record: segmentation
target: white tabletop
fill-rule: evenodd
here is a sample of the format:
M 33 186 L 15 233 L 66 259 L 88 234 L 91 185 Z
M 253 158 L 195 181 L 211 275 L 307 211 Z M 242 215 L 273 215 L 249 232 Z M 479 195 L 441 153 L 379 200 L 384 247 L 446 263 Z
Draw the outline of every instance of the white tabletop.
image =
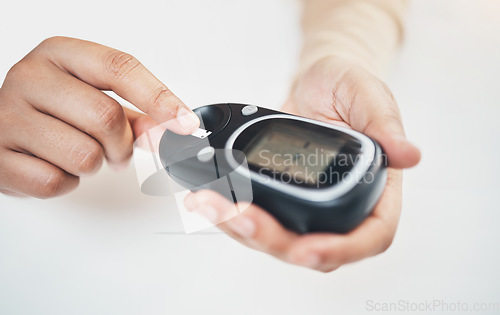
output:
M 105 167 L 95 176 L 82 178 L 80 187 L 73 193 L 53 200 L 19 199 L 0 196 L 0 314 L 364 314 L 387 303 L 420 308 L 422 314 L 429 314 L 428 304 L 441 303 L 442 307 L 482 307 L 485 314 L 500 312 L 500 228 L 500 208 L 495 200 L 499 193 L 500 81 L 500 1 L 414 0 L 409 16 L 406 41 L 388 80 L 402 110 L 409 138 L 423 150 L 422 164 L 405 173 L 403 214 L 394 243 L 386 253 L 342 268 L 330 274 L 323 274 L 283 263 L 271 257 L 243 247 L 223 234 L 184 235 L 172 198 L 141 195 L 133 165 L 126 171 L 117 174 Z M 232 101 L 277 108 L 286 97 L 300 46 L 299 7 L 293 0 L 257 1 L 148 1 L 87 1 L 78 6 L 66 1 L 12 1 L 2 5 L 0 24 L 2 43 L 0 54 L 0 76 L 45 37 L 63 35 L 96 41 L 134 54 L 190 106 Z

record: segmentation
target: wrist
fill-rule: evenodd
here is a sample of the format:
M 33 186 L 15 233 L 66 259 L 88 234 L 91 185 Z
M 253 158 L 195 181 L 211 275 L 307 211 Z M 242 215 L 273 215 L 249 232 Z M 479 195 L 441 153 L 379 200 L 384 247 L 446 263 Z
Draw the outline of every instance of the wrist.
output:
M 378 76 L 380 72 L 374 63 L 353 54 L 338 52 L 334 54 L 328 54 L 315 56 L 314 58 L 304 58 L 300 61 L 296 77 L 300 77 L 309 72 L 321 72 L 325 73 L 332 72 L 339 73 L 351 69 L 360 69 L 371 73 Z

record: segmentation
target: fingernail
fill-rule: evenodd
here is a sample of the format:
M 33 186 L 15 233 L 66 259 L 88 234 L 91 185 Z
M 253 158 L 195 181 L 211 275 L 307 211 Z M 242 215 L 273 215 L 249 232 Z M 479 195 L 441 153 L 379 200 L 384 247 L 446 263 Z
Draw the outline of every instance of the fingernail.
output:
M 256 227 L 254 221 L 251 219 L 242 215 L 238 215 L 240 216 L 235 217 L 227 222 L 229 227 L 237 234 L 241 237 L 246 238 L 250 238 L 254 235 Z
M 130 159 L 123 162 L 117 163 L 111 163 L 113 162 L 108 163 L 109 167 L 114 171 L 117 172 L 122 171 L 127 169 L 129 165 Z
M 314 269 L 318 267 L 320 264 L 321 261 L 320 256 L 314 253 L 309 253 L 311 254 L 307 254 L 300 262 L 300 264 L 306 267 Z
M 193 212 L 195 212 L 199 214 L 207 219 L 211 222 L 216 222 L 218 215 L 217 211 L 214 207 L 207 205 L 202 205 L 194 210 Z
M 198 126 L 199 122 L 199 120 L 197 116 L 191 111 L 184 107 L 182 107 L 178 110 L 177 115 L 177 120 L 182 128 L 186 130 L 187 131 L 191 131 Z

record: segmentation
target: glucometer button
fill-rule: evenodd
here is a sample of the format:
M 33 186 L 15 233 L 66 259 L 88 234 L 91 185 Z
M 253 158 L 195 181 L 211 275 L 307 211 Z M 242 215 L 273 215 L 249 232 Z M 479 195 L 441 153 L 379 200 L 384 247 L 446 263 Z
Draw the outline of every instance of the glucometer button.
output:
M 213 157 L 215 152 L 215 150 L 213 147 L 209 146 L 200 150 L 197 154 L 197 159 L 201 162 L 206 162 L 210 161 Z
M 243 108 L 241 111 L 242 115 L 247 116 L 254 114 L 258 111 L 258 107 L 253 105 L 248 105 L 244 107 Z

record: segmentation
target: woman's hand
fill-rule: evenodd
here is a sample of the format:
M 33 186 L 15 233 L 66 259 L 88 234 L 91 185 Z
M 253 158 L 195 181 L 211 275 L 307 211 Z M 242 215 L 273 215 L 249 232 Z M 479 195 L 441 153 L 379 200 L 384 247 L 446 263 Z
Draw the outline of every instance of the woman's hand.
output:
M 397 104 L 387 86 L 373 75 L 359 67 L 341 61 L 327 60 L 317 64 L 308 71 L 299 77 L 283 110 L 295 114 L 351 128 L 366 134 L 379 142 L 387 155 L 389 163 L 388 178 L 384 193 L 371 215 L 364 220 L 359 226 L 347 234 L 317 233 L 299 235 L 285 229 L 267 212 L 255 205 L 251 205 L 241 214 L 218 225 L 220 229 L 246 246 L 272 255 L 287 262 L 326 272 L 332 271 L 342 265 L 381 253 L 389 247 L 394 237 L 401 211 L 402 168 L 415 166 L 420 161 L 420 151 L 406 140 Z M 189 194 L 184 202 L 187 209 L 198 212 L 214 222 L 220 222 L 234 206 L 227 200 L 214 192 L 205 190 Z
M 0 90 L 0 192 L 12 195 L 46 198 L 56 196 L 69 191 L 77 186 L 81 175 L 96 172 L 105 157 L 112 166 L 119 168 L 131 157 L 134 137 L 158 124 L 169 121 L 168 127 L 179 134 L 189 134 L 199 126 L 199 119 L 168 88 L 155 77 L 137 60 L 129 54 L 97 44 L 72 38 L 54 37 L 44 41 L 10 70 Z M 148 116 L 122 107 L 117 101 L 100 90 L 112 90 L 145 112 Z

